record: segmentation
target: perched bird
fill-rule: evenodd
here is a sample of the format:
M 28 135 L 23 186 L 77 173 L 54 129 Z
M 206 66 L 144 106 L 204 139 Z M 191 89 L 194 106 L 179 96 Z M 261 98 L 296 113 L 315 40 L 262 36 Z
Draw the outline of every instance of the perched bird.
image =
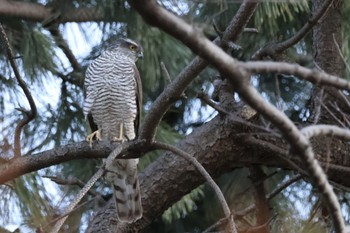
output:
M 127 38 L 123 38 L 117 40 L 113 43 L 97 58 L 89 65 L 86 72 L 84 84 L 86 95 L 83 107 L 85 118 L 89 117 L 90 124 L 93 123 L 97 125 L 97 130 L 87 136 L 87 141 L 91 142 L 95 136 L 98 140 L 110 140 L 119 141 L 132 140 L 137 136 L 142 106 L 142 86 L 139 72 L 135 64 L 136 61 L 143 56 L 143 48 L 136 42 Z M 106 173 L 105 178 L 112 184 L 113 196 L 116 205 L 117 215 L 120 222 L 133 222 L 142 217 L 141 198 L 137 170 L 138 159 L 116 159 L 111 165 L 106 167 Z

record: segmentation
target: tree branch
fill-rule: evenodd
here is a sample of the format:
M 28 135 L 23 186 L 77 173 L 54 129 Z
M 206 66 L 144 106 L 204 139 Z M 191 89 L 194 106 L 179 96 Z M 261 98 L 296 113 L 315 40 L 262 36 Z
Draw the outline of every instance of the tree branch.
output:
M 37 111 L 35 103 L 33 98 L 25 82 L 22 78 L 19 72 L 15 59 L 14 55 L 11 48 L 5 31 L 1 23 L 0 26 L 0 30 L 1 38 L 6 47 L 7 55 L 13 70 L 16 78 L 19 85 L 22 89 L 28 101 L 30 106 L 30 110 L 29 111 L 25 110 L 23 112 L 25 115 L 23 119 L 19 121 L 19 122 L 16 127 L 15 131 L 14 142 L 14 157 L 17 158 L 21 156 L 21 133 L 24 126 L 34 119 L 37 113 Z
M 346 140 L 350 140 L 350 130 L 346 128 L 342 128 L 337 126 L 329 125 L 312 125 L 304 128 L 300 131 L 306 136 L 304 137 L 311 138 L 317 136 L 335 136 Z
M 64 12 L 57 12 L 56 9 L 46 6 L 42 4 L 29 2 L 20 1 L 0 0 L 0 17 L 14 17 L 34 22 L 44 22 L 49 23 L 54 22 L 58 24 L 61 24 L 69 22 L 94 22 L 107 21 L 106 17 L 104 13 L 100 8 L 96 7 L 83 7 L 74 9 L 70 11 Z M 119 18 L 114 18 L 109 20 L 123 22 L 123 17 Z
M 117 143 L 103 142 L 95 142 L 91 148 L 88 142 L 84 141 L 83 142 L 73 143 L 62 147 L 49 150 L 32 155 L 24 156 L 13 159 L 8 162 L 4 164 L 0 164 L 0 184 L 4 184 L 4 183 L 24 174 L 35 171 L 58 164 L 68 161 L 80 159 L 93 158 L 102 158 L 109 154 L 118 144 Z
M 316 85 L 326 85 L 341 89 L 350 91 L 350 82 L 346 80 L 333 75 L 328 74 L 324 72 L 320 72 L 316 70 L 312 70 L 301 66 L 296 64 L 292 64 L 283 62 L 259 61 L 254 62 L 249 62 L 241 63 L 241 66 L 247 69 L 248 71 L 256 73 L 271 73 L 273 72 L 286 74 L 290 75 L 294 75 L 299 79 L 308 81 Z

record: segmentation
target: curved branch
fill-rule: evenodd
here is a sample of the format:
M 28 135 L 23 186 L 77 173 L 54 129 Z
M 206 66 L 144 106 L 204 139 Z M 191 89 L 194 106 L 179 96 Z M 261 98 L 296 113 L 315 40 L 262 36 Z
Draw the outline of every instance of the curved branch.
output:
M 338 200 L 321 167 L 315 158 L 314 154 L 309 141 L 298 129 L 288 117 L 262 98 L 255 88 L 251 86 L 249 79 L 249 73 L 239 65 L 239 63 L 214 44 L 204 37 L 198 30 L 179 18 L 157 5 L 156 1 L 148 0 L 141 3 L 135 0 L 130 2 L 132 5 L 148 23 L 161 29 L 181 41 L 204 59 L 211 63 L 222 75 L 230 80 L 233 86 L 242 99 L 267 119 L 269 120 L 280 130 L 295 152 L 303 161 L 310 176 L 315 184 L 322 193 L 332 216 L 336 232 L 343 232 L 345 228 L 344 221 Z
M 228 205 L 223 194 L 218 186 L 210 175 L 205 169 L 197 160 L 196 158 L 185 152 L 173 146 L 166 144 L 158 142 L 153 142 L 152 145 L 155 149 L 159 149 L 173 152 L 173 153 L 178 155 L 190 162 L 192 165 L 196 167 L 196 168 L 206 180 L 208 183 L 213 189 L 217 196 L 227 218 L 229 222 L 229 226 L 230 232 L 237 232 L 236 225 Z
M 25 114 L 24 119 L 20 120 L 16 127 L 15 131 L 14 142 L 14 157 L 17 158 L 21 156 L 21 133 L 24 126 L 34 119 L 37 113 L 36 105 L 35 104 L 34 100 L 25 82 L 22 78 L 19 72 L 15 59 L 14 55 L 11 48 L 5 31 L 1 23 L 0 24 L 0 32 L 1 38 L 3 41 L 5 45 L 7 52 L 7 56 L 9 60 L 13 70 L 16 78 L 19 85 L 22 89 L 28 101 L 30 106 L 30 110 L 28 111 L 23 111 Z

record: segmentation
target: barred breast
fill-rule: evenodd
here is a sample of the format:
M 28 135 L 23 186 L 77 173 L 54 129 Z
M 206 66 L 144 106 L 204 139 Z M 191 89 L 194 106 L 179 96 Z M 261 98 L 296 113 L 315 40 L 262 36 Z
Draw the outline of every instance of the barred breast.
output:
M 122 55 L 107 51 L 92 62 L 86 71 L 85 85 L 88 96 L 90 92 L 94 92 L 93 102 L 90 110 L 95 122 L 99 129 L 102 129 L 102 139 L 106 139 L 110 140 L 119 136 L 120 124 L 123 123 L 124 133 L 125 140 L 130 140 L 135 138 L 134 122 L 137 114 L 136 95 L 136 82 L 133 69 L 134 61 Z

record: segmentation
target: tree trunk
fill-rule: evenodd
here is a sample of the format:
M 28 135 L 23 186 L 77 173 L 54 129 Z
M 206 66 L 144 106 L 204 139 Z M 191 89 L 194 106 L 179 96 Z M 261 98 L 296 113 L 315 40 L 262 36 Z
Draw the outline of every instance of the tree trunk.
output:
M 325 16 L 313 29 L 313 43 L 314 61 L 317 69 L 319 68 L 327 73 L 343 77 L 344 65 L 336 44 L 341 48 L 342 42 L 341 34 L 342 16 L 342 10 L 341 12 L 343 1 L 341 0 L 335 0 Z M 349 110 L 341 95 L 336 88 L 328 87 L 315 87 L 313 91 L 311 108 L 312 113 L 311 120 L 316 123 L 320 121 L 324 123 L 335 124 L 339 124 L 339 122 L 343 122 L 344 113 L 349 111 Z M 323 4 L 324 0 L 313 0 L 312 4 L 314 13 Z

